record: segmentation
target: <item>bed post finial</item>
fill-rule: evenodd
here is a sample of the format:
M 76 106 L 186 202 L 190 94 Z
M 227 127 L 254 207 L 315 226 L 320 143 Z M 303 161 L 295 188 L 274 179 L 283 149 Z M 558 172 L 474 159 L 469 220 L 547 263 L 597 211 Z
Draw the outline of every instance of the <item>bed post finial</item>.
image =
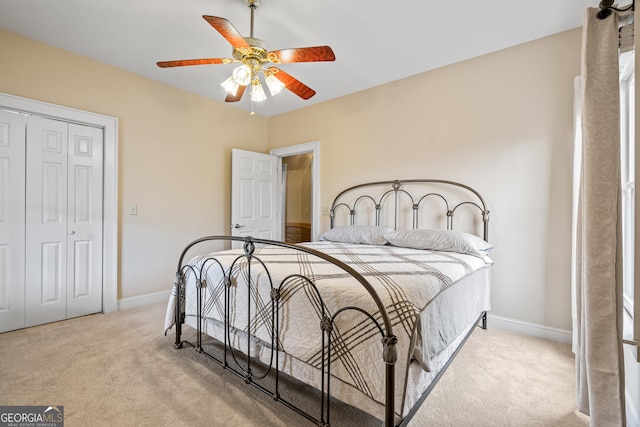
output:
M 382 339 L 383 347 L 383 359 L 386 364 L 395 364 L 397 360 L 397 352 L 396 345 L 398 340 L 395 335 L 390 335 L 392 336 L 387 336 Z
M 489 216 L 490 211 L 485 209 L 482 213 L 482 216 L 484 224 L 483 235 L 484 233 L 484 240 L 488 242 L 488 238 L 489 238 L 488 234 L 488 230 Z
M 335 212 L 334 207 L 332 207 L 329 212 L 330 220 L 330 229 L 332 229 L 334 228 L 334 224 Z
M 248 236 L 244 238 L 243 248 L 246 257 L 252 257 L 255 251 L 255 245 L 251 236 Z

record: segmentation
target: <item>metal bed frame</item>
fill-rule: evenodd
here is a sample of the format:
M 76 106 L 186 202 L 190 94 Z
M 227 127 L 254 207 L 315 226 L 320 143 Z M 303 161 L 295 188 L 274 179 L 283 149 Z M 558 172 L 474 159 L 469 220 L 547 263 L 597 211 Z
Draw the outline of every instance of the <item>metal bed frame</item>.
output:
M 397 338 L 394 334 L 390 317 L 382 301 L 370 283 L 352 267 L 324 253 L 304 246 L 260 238 L 228 236 L 206 236 L 193 241 L 185 247 L 179 258 L 174 284 L 176 293 L 175 316 L 175 349 L 187 345 L 212 359 L 250 384 L 319 426 L 327 427 L 331 426 L 331 334 L 336 317 L 347 311 L 357 310 L 372 322 L 380 333 L 385 367 L 385 427 L 395 426 L 395 364 L 397 360 Z M 285 399 L 280 393 L 279 349 L 278 342 L 279 333 L 280 295 L 282 289 L 292 280 L 303 278 L 321 302 L 322 314 L 319 328 L 322 334 L 322 360 L 319 417 L 314 416 Z M 453 216 L 461 206 L 471 206 L 478 209 L 481 216 L 484 240 L 488 240 L 489 212 L 481 195 L 470 187 L 453 181 L 429 179 L 381 181 L 353 186 L 338 194 L 334 200 L 330 211 L 331 229 L 334 225 L 336 214 L 346 208 L 352 225 L 356 224 L 358 212 L 368 203 L 372 203 L 375 210 L 375 225 L 380 225 L 387 206 L 392 205 L 390 212 L 393 219 L 393 227 L 397 229 L 401 198 L 408 200 L 412 214 L 412 228 L 419 228 L 419 210 L 427 199 L 434 198 L 443 203 L 447 229 L 453 229 Z M 230 344 L 229 303 L 229 289 L 231 285 L 233 267 L 238 265 L 245 260 L 246 276 L 251 278 L 251 268 L 265 270 L 270 283 L 271 317 L 274 327 L 271 337 L 271 362 L 262 376 L 253 373 L 249 338 L 247 342 L 244 365 L 238 361 L 237 350 Z M 329 317 L 325 311 L 320 294 L 312 280 L 304 276 L 293 275 L 286 278 L 276 288 L 264 263 L 255 253 L 256 245 L 267 245 L 292 249 L 309 254 L 331 263 L 349 274 L 365 288 L 375 303 L 381 317 L 381 323 L 374 318 L 373 314 L 353 306 L 342 307 Z M 206 288 L 205 266 L 216 265 L 224 275 L 224 299 L 225 309 L 223 354 L 221 358 L 204 350 L 202 340 L 202 289 Z M 186 253 L 199 244 L 213 241 L 242 242 L 243 251 L 226 271 L 214 255 L 204 259 L 199 270 L 192 266 L 184 263 Z M 198 305 L 196 339 L 196 344 L 182 339 L 182 324 L 185 320 L 182 303 L 185 295 L 186 276 L 190 271 L 195 277 L 195 286 L 200 290 L 197 294 Z M 415 184 L 419 186 L 432 185 L 452 186 L 472 193 L 475 200 L 464 200 L 454 204 L 440 192 L 429 192 L 416 197 L 406 188 Z M 399 426 L 406 426 L 443 374 L 459 350 L 473 331 L 472 327 L 456 350 Z M 350 201 L 345 201 L 346 197 L 358 189 L 387 187 L 379 196 L 361 195 Z M 276 378 L 273 387 L 265 387 L 259 382 L 272 372 Z M 486 312 L 482 312 L 476 322 L 486 329 Z M 248 331 L 253 321 L 250 308 L 247 312 Z M 251 279 L 247 286 L 252 287 Z M 251 304 L 250 297 L 246 303 Z

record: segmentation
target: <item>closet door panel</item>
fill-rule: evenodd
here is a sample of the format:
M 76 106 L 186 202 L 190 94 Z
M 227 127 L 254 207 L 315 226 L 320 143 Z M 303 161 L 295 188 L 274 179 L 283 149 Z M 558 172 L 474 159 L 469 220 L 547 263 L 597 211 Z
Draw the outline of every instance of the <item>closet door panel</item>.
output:
M 102 192 L 103 160 L 103 130 L 91 127 L 69 124 L 68 166 L 69 170 L 68 191 L 68 248 L 67 317 L 72 317 L 99 312 L 102 308 L 102 228 L 103 196 Z
M 0 333 L 24 327 L 25 323 L 25 222 L 25 133 L 26 119 L 24 115 L 4 111 L 0 111 Z
M 40 288 L 41 288 L 39 305 L 56 304 L 65 303 L 61 299 L 61 292 L 63 288 L 62 278 L 64 273 L 62 263 L 63 258 L 61 252 L 62 242 L 42 242 L 40 251 L 41 259 L 41 269 Z
M 66 319 L 67 245 L 67 159 L 68 123 L 39 117 L 27 117 L 26 200 L 26 250 L 28 262 L 26 273 L 26 326 L 31 326 Z

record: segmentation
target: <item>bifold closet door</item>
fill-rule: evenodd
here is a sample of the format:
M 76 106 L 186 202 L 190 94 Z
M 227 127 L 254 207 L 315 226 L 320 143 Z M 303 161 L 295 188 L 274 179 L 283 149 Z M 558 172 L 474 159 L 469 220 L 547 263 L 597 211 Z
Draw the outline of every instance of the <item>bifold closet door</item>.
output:
M 102 312 L 103 270 L 102 272 L 103 249 L 103 152 L 104 137 L 102 129 L 69 123 L 68 174 L 67 186 L 68 190 L 67 225 L 68 246 L 67 265 L 67 318 Z
M 24 327 L 25 315 L 25 159 L 25 130 L 26 116 L 19 114 L 0 110 L 0 333 Z
M 25 326 L 31 326 L 102 311 L 102 130 L 45 118 L 31 116 L 27 118 L 26 153 L 26 318 Z

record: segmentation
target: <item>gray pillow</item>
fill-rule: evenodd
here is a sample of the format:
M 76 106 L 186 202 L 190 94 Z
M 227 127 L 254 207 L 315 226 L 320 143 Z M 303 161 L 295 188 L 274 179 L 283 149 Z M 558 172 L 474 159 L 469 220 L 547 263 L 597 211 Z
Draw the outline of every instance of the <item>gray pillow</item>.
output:
M 340 226 L 327 231 L 319 237 L 319 240 L 346 243 L 362 244 L 381 245 L 385 245 L 387 242 L 383 235 L 394 230 L 390 227 L 363 225 L 347 225 L 345 226 Z

